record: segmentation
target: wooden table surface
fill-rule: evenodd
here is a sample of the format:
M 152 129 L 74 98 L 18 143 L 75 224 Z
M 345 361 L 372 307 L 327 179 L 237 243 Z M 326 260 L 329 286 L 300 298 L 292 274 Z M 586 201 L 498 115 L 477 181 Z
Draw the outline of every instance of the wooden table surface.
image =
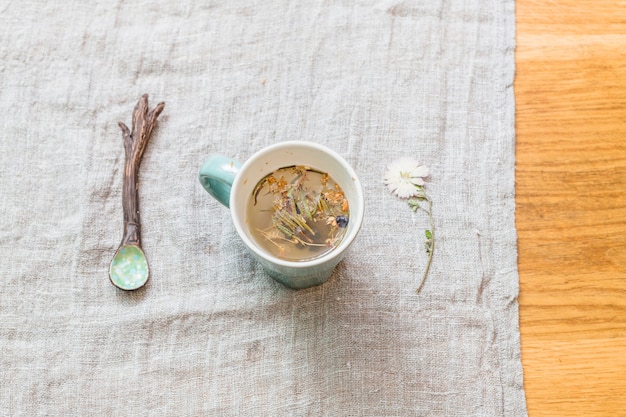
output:
M 522 359 L 529 416 L 626 416 L 626 0 L 516 0 L 517 27 L 516 72 L 517 132 L 516 165 L 517 223 L 519 240 L 520 316 Z

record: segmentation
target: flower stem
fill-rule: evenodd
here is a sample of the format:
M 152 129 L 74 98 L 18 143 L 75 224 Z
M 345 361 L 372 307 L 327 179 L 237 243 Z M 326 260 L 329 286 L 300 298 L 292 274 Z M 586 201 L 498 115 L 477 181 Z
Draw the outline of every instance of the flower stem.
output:
M 420 284 L 416 291 L 417 295 L 420 293 L 424 285 L 431 266 L 434 251 L 435 247 L 435 232 L 434 223 L 432 215 L 432 201 L 430 197 L 426 194 L 426 198 L 429 204 L 429 209 L 428 211 L 430 223 L 431 240 L 429 243 L 429 249 L 428 254 L 429 254 L 426 267 Z

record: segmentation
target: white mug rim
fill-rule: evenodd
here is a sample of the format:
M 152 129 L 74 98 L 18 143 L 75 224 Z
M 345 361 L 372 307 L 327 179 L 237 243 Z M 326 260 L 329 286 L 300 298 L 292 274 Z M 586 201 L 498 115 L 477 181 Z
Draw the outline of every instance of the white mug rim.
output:
M 362 187 L 356 172 L 339 154 L 325 146 L 314 142 L 304 141 L 284 141 L 266 147 L 256 152 L 245 161 L 240 168 L 233 182 L 229 199 L 231 216 L 233 223 L 238 234 L 248 248 L 261 258 L 275 265 L 293 268 L 307 268 L 324 264 L 341 256 L 349 248 L 356 237 L 361 227 L 364 215 L 364 199 Z M 357 202 L 350 201 L 352 208 L 357 203 L 359 208 L 353 217 L 351 208 L 350 222 L 354 224 L 341 241 L 338 247 L 319 257 L 303 261 L 290 261 L 279 258 L 261 249 L 248 235 L 246 231 L 245 219 L 241 219 L 237 214 L 236 205 L 241 203 L 237 196 L 239 187 L 247 169 L 251 166 L 260 158 L 277 151 L 294 146 L 306 147 L 323 152 L 340 164 L 352 179 L 355 185 Z

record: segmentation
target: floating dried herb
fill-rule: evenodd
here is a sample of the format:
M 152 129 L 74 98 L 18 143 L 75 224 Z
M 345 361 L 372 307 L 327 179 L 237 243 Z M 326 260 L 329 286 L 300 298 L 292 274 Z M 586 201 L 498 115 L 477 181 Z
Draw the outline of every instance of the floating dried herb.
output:
M 276 256 L 290 260 L 309 260 L 320 256 L 336 247 L 343 237 L 349 221 L 349 204 L 342 189 L 328 174 L 305 166 L 295 165 L 278 169 L 260 180 L 253 190 L 247 210 L 249 226 L 254 237 L 261 246 Z

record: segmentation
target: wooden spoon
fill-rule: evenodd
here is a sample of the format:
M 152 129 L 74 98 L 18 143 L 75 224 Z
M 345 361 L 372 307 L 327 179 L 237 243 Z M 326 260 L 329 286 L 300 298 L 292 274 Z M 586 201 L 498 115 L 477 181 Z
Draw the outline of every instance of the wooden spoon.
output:
M 139 100 L 133 111 L 132 124 L 132 131 L 122 122 L 118 123 L 122 131 L 124 144 L 125 156 L 122 202 L 123 203 L 124 231 L 122 241 L 111 262 L 109 270 L 109 277 L 113 285 L 123 290 L 134 290 L 140 288 L 148 281 L 149 271 L 147 260 L 141 246 L 139 206 L 138 208 L 138 173 L 142 156 L 157 119 L 165 105 L 162 101 L 153 110 L 149 111 L 148 102 L 148 95 L 144 94 Z

